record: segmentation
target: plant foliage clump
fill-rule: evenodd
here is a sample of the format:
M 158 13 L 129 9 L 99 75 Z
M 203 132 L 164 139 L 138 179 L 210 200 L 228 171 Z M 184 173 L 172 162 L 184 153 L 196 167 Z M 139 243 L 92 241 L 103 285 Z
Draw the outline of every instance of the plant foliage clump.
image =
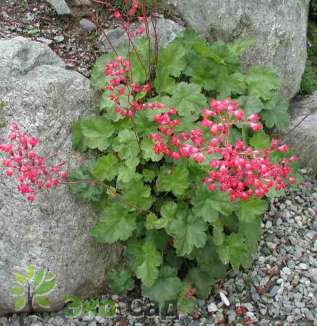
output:
M 147 38 L 137 38 L 132 46 L 123 46 L 113 54 L 106 54 L 99 58 L 92 71 L 92 83 L 101 93 L 98 116 L 77 120 L 73 127 L 73 148 L 82 152 L 92 149 L 97 156 L 70 174 L 70 189 L 79 199 L 91 202 L 99 212 L 99 221 L 91 231 L 91 235 L 99 242 L 110 244 L 120 242 L 125 248 L 126 265 L 116 268 L 107 275 L 114 291 L 121 293 L 134 287 L 134 278 L 141 280 L 143 294 L 161 304 L 171 301 L 177 301 L 179 311 L 190 312 L 194 309 L 197 298 L 207 298 L 216 281 L 223 277 L 230 266 L 236 270 L 249 267 L 261 233 L 261 218 L 267 207 L 267 198 L 278 193 L 272 189 L 264 193 L 254 192 L 246 186 L 244 201 L 229 194 L 230 189 L 225 188 L 225 179 L 207 187 L 206 174 L 212 161 L 223 163 L 227 154 L 209 153 L 204 159 L 192 151 L 188 160 L 184 151 L 172 157 L 170 149 L 164 147 L 173 133 L 185 139 L 183 149 L 197 147 L 187 144 L 187 134 L 191 134 L 193 139 L 210 138 L 211 142 L 219 136 L 219 130 L 200 132 L 197 126 L 202 123 L 201 110 L 208 107 L 210 98 L 222 100 L 228 98 L 244 111 L 236 114 L 237 118 L 252 117 L 248 125 L 236 124 L 228 125 L 228 131 L 220 130 L 227 134 L 226 148 L 244 143 L 248 151 L 259 154 L 272 153 L 264 159 L 267 164 L 282 163 L 284 175 L 295 181 L 286 165 L 290 156 L 285 146 L 274 152 L 270 153 L 271 139 L 263 130 L 286 127 L 288 121 L 287 106 L 277 95 L 278 78 L 271 69 L 260 66 L 252 67 L 244 73 L 240 68 L 240 55 L 252 44 L 250 40 L 243 39 L 227 44 L 221 41 L 210 44 L 189 29 L 157 53 L 151 49 Z M 207 176 L 221 178 L 221 173 L 231 173 L 227 168 Z M 263 129 L 258 121 L 261 117 L 264 124 Z M 179 119 L 170 120 L 173 115 Z

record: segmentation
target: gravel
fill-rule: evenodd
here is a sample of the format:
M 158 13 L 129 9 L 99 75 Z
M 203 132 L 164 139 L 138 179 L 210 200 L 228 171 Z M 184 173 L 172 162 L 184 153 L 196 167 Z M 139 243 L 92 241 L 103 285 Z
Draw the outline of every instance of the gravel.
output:
M 53 8 L 45 0 L 0 0 L 0 39 L 6 39 L 18 36 L 27 37 L 35 41 L 41 42 L 51 47 L 65 62 L 68 69 L 76 70 L 87 77 L 89 77 L 89 70 L 101 53 L 97 46 L 97 36 L 100 30 L 114 26 L 112 20 L 108 17 L 106 12 L 97 11 L 95 6 L 84 6 L 72 8 L 73 16 L 59 16 Z
M 310 325 L 317 326 L 317 184 L 316 179 L 308 175 L 306 170 L 302 170 L 304 181 L 302 186 L 271 202 L 270 208 L 263 220 L 263 232 L 258 253 L 255 257 L 252 268 L 244 271 L 228 273 L 226 278 L 218 283 L 212 296 L 206 301 L 201 300 L 192 316 L 178 315 L 173 307 L 160 312 L 156 305 L 134 293 L 124 297 L 104 295 L 104 298 L 109 298 L 116 303 L 116 313 L 114 318 L 95 317 L 91 315 L 76 319 L 66 319 L 62 311 L 55 313 L 44 313 L 36 315 L 15 314 L 10 316 L 0 317 L 0 326 L 55 326 L 114 325 L 119 326 L 166 325 L 193 326 L 232 325 L 236 326 L 251 325 L 267 326 Z M 9 38 L 19 35 L 25 36 L 47 44 L 64 59 L 69 69 L 74 69 L 89 77 L 89 68 L 99 54 L 96 45 L 99 30 L 111 27 L 111 22 L 104 21 L 100 26 L 97 14 L 90 8 L 86 15 L 90 22 L 97 27 L 92 31 L 85 30 L 81 19 L 85 19 L 82 13 L 78 17 L 74 8 L 75 16 L 66 19 L 58 16 L 44 1 L 28 0 L 26 6 L 23 1 L 12 1 L 4 0 L 0 14 L 0 38 Z

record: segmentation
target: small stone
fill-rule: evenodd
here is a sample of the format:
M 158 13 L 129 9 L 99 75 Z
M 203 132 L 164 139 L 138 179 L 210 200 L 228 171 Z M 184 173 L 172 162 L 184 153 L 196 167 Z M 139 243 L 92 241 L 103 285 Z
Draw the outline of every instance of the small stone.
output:
M 264 308 L 260 309 L 261 316 L 262 314 L 263 316 L 267 314 L 267 309 L 262 309 Z
M 59 36 L 55 36 L 54 39 L 57 43 L 60 43 L 64 41 L 64 36 L 62 35 L 57 35 Z
M 95 318 L 97 322 L 101 324 L 105 323 L 105 321 L 106 321 L 104 317 L 100 316 L 96 316 Z
M 111 296 L 111 299 L 114 301 L 118 301 L 119 300 L 119 296 L 114 294 L 114 295 Z
M 291 275 L 292 271 L 291 272 L 290 268 L 286 267 L 283 267 L 282 272 L 283 273 L 287 275 Z
M 302 217 L 300 216 L 295 216 L 295 218 L 294 218 L 296 222 L 300 225 L 302 224 Z
M 0 320 L 0 325 L 7 326 L 9 325 L 8 319 L 5 317 L 1 317 Z
M 57 326 L 61 326 L 65 325 L 65 320 L 64 318 L 60 316 L 56 316 L 55 318 L 54 316 L 52 323 Z
M 36 40 L 47 45 L 49 45 L 53 43 L 54 42 L 50 39 L 49 39 L 42 37 L 38 37 Z
M 227 313 L 228 320 L 229 324 L 233 324 L 236 320 L 237 316 L 236 317 L 236 312 L 232 310 L 229 310 Z
M 212 303 L 208 304 L 207 308 L 208 312 L 209 312 L 213 313 L 217 311 L 218 309 L 217 305 L 215 303 L 211 302 Z
M 253 323 L 257 321 L 257 319 L 254 314 L 253 312 L 248 311 L 247 313 L 246 311 L 246 316 L 249 317 L 249 318 Z
M 316 321 L 316 320 L 312 312 L 308 309 L 306 310 L 305 311 L 305 315 L 308 320 L 312 321 Z M 303 312 L 303 309 L 302 310 Z
M 313 239 L 317 238 L 317 232 L 316 232 L 312 230 L 310 232 L 309 230 L 306 234 L 306 238 L 308 238 L 310 240 L 315 240 Z
M 292 323 L 293 323 L 295 319 L 293 315 L 289 315 L 286 320 L 287 322 Z
M 275 297 L 278 292 L 280 288 L 279 286 L 274 286 L 270 291 L 270 295 L 273 297 Z
M 79 24 L 81 29 L 84 31 L 89 33 L 95 30 L 96 30 L 96 25 L 91 21 L 88 19 L 84 18 L 80 20 Z
M 267 229 L 273 228 L 272 227 L 272 221 L 269 220 L 269 222 L 268 220 L 265 226 Z
M 243 306 L 249 311 L 253 311 L 254 309 L 253 305 L 250 303 L 244 303 Z
M 226 306 L 230 306 L 230 303 L 228 299 L 224 293 L 220 291 L 219 293 L 221 300 Z
M 317 283 L 317 268 L 312 268 L 310 271 L 310 276 L 312 280 L 312 281 Z
M 298 267 L 302 270 L 307 270 L 308 268 L 308 266 L 306 264 L 302 263 L 300 263 Z
M 215 316 L 215 320 L 216 324 L 223 324 L 224 320 L 223 312 L 221 311 L 217 311 L 216 315 Z

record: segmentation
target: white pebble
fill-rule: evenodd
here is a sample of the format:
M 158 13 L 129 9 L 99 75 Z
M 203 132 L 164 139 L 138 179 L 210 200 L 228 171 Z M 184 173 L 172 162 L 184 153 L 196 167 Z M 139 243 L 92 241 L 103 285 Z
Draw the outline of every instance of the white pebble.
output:
M 207 307 L 208 312 L 212 312 L 213 313 L 217 311 L 218 309 L 216 304 L 212 302 L 213 303 L 210 303 Z
M 303 270 L 307 270 L 308 268 L 308 266 L 306 264 L 302 263 L 300 263 L 299 266 L 299 268 Z
M 228 299 L 224 293 L 220 291 L 219 294 L 222 301 L 226 306 L 230 306 L 230 303 Z

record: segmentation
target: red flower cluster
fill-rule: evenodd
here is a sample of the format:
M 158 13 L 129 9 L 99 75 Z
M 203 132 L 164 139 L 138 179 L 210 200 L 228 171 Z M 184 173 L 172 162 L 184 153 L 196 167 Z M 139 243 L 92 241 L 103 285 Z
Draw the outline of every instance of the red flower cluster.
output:
M 0 153 L 4 158 L 0 160 L 0 166 L 8 177 L 16 176 L 18 181 L 17 189 L 22 194 L 31 202 L 35 200 L 36 191 L 53 188 L 59 185 L 60 181 L 67 179 L 67 172 L 62 170 L 65 162 L 62 162 L 55 166 L 49 167 L 45 164 L 45 158 L 37 154 L 34 149 L 39 143 L 38 139 L 26 133 L 22 133 L 16 123 L 12 123 L 9 128 L 7 143 L 0 143 Z
M 123 116 L 133 118 L 136 112 L 141 110 L 150 109 L 160 109 L 164 108 L 164 103 L 143 103 L 136 99 L 138 94 L 144 93 L 146 94 L 151 92 L 151 87 L 148 83 L 142 86 L 138 84 L 134 83 L 130 83 L 129 74 L 131 66 L 129 61 L 120 56 L 119 55 L 116 59 L 105 66 L 104 73 L 109 80 L 108 85 L 104 88 L 109 91 L 109 98 L 115 105 L 115 111 Z M 121 103 L 121 100 L 123 96 L 128 100 L 126 101 L 122 101 L 122 103 L 126 103 L 124 107 Z
M 189 132 L 176 132 L 174 128 L 182 123 L 175 117 L 177 113 L 175 108 L 156 116 L 154 120 L 158 123 L 160 132 L 149 136 L 154 142 L 153 150 L 158 154 L 162 153 L 166 156 L 176 160 L 181 158 L 192 159 L 198 163 L 209 166 L 204 182 L 212 192 L 219 185 L 220 190 L 228 193 L 232 201 L 240 199 L 245 201 L 254 195 L 261 197 L 265 196 L 272 187 L 278 190 L 284 189 L 288 183 L 296 182 L 295 178 L 289 176 L 291 171 L 290 164 L 297 157 L 284 158 L 278 163 L 273 163 L 270 159 L 270 155 L 276 151 L 284 153 L 288 152 L 288 145 L 280 145 L 278 140 L 272 140 L 271 146 L 262 150 L 255 149 L 246 145 L 239 139 L 233 144 L 229 144 L 229 128 L 234 125 L 238 127 L 249 126 L 255 133 L 262 129 L 259 116 L 255 113 L 245 119 L 243 110 L 239 109 L 237 102 L 228 99 L 221 101 L 211 100 L 209 108 L 203 110 L 200 123 L 201 128 L 194 129 Z
M 138 17 L 138 19 L 141 24 L 136 29 L 135 27 L 133 31 L 129 30 L 131 25 L 130 23 L 130 19 L 135 15 L 140 6 L 139 5 L 139 1 L 137 0 L 131 0 L 131 5 L 127 12 L 126 18 L 119 10 L 114 10 L 113 12 L 113 16 L 120 24 L 127 34 L 128 38 L 131 40 L 136 37 L 143 35 L 146 30 L 147 18 L 146 16 L 142 16 Z

